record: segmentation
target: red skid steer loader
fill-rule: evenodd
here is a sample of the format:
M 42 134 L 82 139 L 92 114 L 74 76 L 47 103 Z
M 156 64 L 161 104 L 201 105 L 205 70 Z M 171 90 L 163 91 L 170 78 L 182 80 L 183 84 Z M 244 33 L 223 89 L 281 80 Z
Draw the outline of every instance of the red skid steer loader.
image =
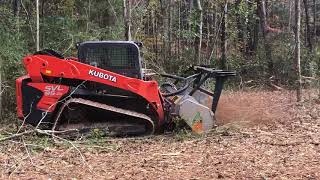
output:
M 162 131 L 170 125 L 174 116 L 179 116 L 191 127 L 194 132 L 199 133 L 208 131 L 214 127 L 214 115 L 225 79 L 230 76 L 235 76 L 235 72 L 214 69 L 208 66 L 194 66 L 189 69 L 188 76 L 179 76 L 167 74 L 160 74 L 163 78 L 171 81 L 163 83 L 159 86 L 157 81 L 152 80 L 152 75 L 142 68 L 142 60 L 140 53 L 141 43 L 125 41 L 91 41 L 78 44 L 78 58 L 65 58 L 55 51 L 46 49 L 24 58 L 23 63 L 28 74 L 16 79 L 16 93 L 18 117 L 27 123 L 37 127 L 50 128 L 55 131 L 64 131 L 75 129 L 79 132 L 89 132 L 93 129 L 98 129 L 110 135 L 120 136 L 127 135 L 147 135 Z M 210 79 L 215 79 L 215 86 L 212 92 L 203 88 L 204 83 Z

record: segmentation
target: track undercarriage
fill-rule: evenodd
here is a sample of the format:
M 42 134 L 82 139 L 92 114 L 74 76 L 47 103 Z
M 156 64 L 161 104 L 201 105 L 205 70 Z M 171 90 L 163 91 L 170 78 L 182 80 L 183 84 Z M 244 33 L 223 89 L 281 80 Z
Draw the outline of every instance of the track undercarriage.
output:
M 106 135 L 112 136 L 139 135 L 146 135 L 154 133 L 155 129 L 155 126 L 151 118 L 144 114 L 133 111 L 120 108 L 92 101 L 79 98 L 72 98 L 65 102 L 60 109 L 54 121 L 53 130 L 56 131 L 63 131 L 78 130 L 80 134 L 91 133 L 91 129 L 96 129 L 102 132 Z

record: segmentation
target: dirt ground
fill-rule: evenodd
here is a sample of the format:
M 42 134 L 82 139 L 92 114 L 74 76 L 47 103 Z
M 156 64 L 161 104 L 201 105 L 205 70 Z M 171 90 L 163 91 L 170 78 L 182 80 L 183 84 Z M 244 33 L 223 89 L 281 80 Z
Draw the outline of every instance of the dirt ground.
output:
M 184 132 L 140 138 L 131 138 L 117 139 L 107 138 L 83 141 L 69 142 L 58 140 L 53 143 L 53 139 L 46 137 L 32 137 L 28 136 L 0 144 L 0 179 L 6 179 L 10 178 L 15 179 L 320 179 L 320 102 L 314 99 L 314 93 L 308 92 L 304 95 L 307 99 L 301 104 L 295 103 L 295 92 L 281 92 L 225 92 L 221 99 L 217 113 L 218 127 L 209 134 L 201 136 L 192 135 L 188 132 Z

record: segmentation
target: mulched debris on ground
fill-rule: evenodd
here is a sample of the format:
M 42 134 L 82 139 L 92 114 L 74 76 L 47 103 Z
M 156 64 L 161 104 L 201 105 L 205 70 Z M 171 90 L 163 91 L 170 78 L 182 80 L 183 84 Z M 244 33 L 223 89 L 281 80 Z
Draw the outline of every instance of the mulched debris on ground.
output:
M 2 144 L 0 148 L 0 180 L 9 178 L 16 179 L 90 179 L 320 179 L 320 103 L 312 98 L 300 104 L 295 103 L 294 92 L 230 92 L 223 95 L 219 105 L 217 116 L 219 127 L 209 134 L 204 136 L 174 135 L 161 135 L 143 138 L 105 139 L 105 143 L 96 145 L 82 142 L 75 142 L 77 148 L 69 145 L 40 147 L 36 150 L 36 142 L 29 144 L 23 141 L 7 142 Z

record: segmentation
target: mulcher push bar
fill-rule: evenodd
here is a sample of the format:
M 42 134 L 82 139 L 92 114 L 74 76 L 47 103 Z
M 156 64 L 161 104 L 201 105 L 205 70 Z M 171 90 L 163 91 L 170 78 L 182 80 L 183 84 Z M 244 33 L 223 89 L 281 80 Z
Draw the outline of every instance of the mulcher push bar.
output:
M 161 74 L 162 77 L 174 79 L 176 80 L 175 83 L 182 82 L 184 85 L 179 89 L 174 92 L 163 94 L 164 97 L 173 96 L 181 94 L 184 94 L 191 85 L 192 84 L 192 89 L 188 94 L 191 96 L 198 90 L 213 97 L 212 106 L 212 112 L 215 112 L 217 107 L 218 103 L 223 87 L 223 85 L 226 79 L 231 76 L 235 76 L 237 72 L 233 71 L 217 70 L 209 66 L 205 66 L 199 65 L 201 66 L 195 66 L 191 67 L 188 71 L 193 71 L 193 75 L 187 76 L 189 77 L 184 77 L 175 75 L 165 74 Z M 216 80 L 214 91 L 213 93 L 207 90 L 202 88 L 201 86 L 210 78 L 215 78 Z

